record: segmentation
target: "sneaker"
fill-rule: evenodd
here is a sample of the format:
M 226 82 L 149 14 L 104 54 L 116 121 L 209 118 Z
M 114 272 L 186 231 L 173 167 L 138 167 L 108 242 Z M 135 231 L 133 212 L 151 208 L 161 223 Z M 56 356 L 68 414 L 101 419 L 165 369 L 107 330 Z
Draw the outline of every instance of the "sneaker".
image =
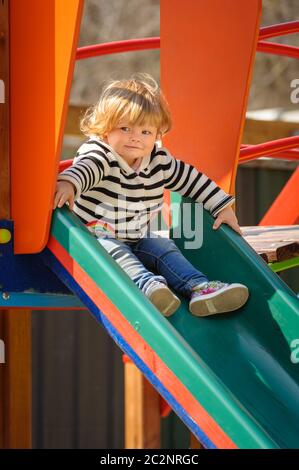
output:
M 181 303 L 179 298 L 169 289 L 167 285 L 161 282 L 155 282 L 150 285 L 145 294 L 149 299 L 155 306 L 164 316 L 168 317 L 174 313 L 179 307 Z
M 236 283 L 230 284 L 217 281 L 209 281 L 211 282 L 206 282 L 194 288 L 189 305 L 190 312 L 196 316 L 206 316 L 233 311 L 238 309 L 246 303 L 249 295 L 248 288 L 241 284 Z

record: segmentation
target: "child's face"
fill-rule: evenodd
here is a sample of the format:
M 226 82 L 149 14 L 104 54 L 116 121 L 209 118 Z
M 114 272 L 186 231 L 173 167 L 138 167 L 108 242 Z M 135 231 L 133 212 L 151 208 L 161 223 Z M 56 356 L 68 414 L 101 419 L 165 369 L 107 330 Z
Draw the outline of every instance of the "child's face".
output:
M 131 166 L 137 158 L 142 158 L 150 154 L 158 137 L 158 130 L 156 127 L 145 125 L 142 126 L 132 125 L 127 121 L 123 119 L 113 130 L 106 134 L 105 140 L 127 163 Z

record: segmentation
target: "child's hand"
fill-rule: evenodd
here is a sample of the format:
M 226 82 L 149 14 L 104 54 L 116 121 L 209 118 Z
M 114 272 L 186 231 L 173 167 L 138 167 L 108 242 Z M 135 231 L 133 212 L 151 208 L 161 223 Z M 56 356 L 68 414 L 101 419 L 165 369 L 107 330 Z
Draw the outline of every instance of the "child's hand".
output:
M 57 208 L 56 207 L 60 208 L 67 202 L 69 203 L 69 207 L 72 211 L 74 205 L 75 189 L 72 183 L 71 183 L 67 181 L 58 181 L 56 185 L 56 189 L 53 209 Z
M 242 232 L 238 224 L 238 221 L 234 212 L 232 208 L 230 207 L 226 207 L 222 211 L 221 210 L 217 216 L 213 226 L 213 229 L 218 229 L 222 223 L 226 223 L 228 225 L 234 230 L 242 236 Z

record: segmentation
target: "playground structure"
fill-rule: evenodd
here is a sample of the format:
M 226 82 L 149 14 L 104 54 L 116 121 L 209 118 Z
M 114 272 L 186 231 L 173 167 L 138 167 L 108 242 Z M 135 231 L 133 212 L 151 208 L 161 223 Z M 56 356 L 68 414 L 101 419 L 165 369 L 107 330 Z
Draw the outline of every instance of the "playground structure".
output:
M 298 413 L 299 366 L 291 361 L 292 346 L 299 336 L 299 305 L 297 297 L 256 253 L 243 239 L 225 226 L 213 233 L 211 216 L 204 214 L 204 247 L 196 252 L 184 249 L 184 239 L 176 241 L 187 258 L 209 274 L 232 281 L 237 270 L 239 281 L 249 285 L 251 297 L 243 312 L 212 321 L 190 317 L 185 300 L 179 311 L 168 320 L 162 317 L 104 251 L 83 225 L 65 208 L 52 212 L 52 204 L 59 163 L 69 92 L 75 60 L 102 54 L 136 49 L 159 47 L 159 38 L 154 38 L 76 49 L 83 4 L 81 0 L 46 0 L 40 17 L 34 17 L 37 1 L 20 2 L 13 0 L 9 3 L 9 45 L 6 49 L 5 104 L 6 114 L 2 116 L 6 138 L 2 141 L 1 176 L 1 307 L 7 309 L 8 341 L 12 345 L 15 332 L 21 340 L 15 351 L 11 349 L 2 376 L 2 447 L 30 446 L 30 409 L 23 404 L 30 401 L 29 378 L 22 375 L 27 370 L 16 370 L 17 353 L 26 356 L 26 317 L 33 308 L 88 308 L 130 359 L 190 429 L 205 448 L 298 448 L 299 436 Z M 298 32 L 299 22 L 259 29 L 261 1 L 240 1 L 223 21 L 223 11 L 217 7 L 220 1 L 183 3 L 179 0 L 161 0 L 161 83 L 172 109 L 175 126 L 165 143 L 177 154 L 186 156 L 186 161 L 200 167 L 228 192 L 234 193 L 237 164 L 265 155 L 298 160 L 299 136 L 253 146 L 240 146 L 255 51 L 285 54 L 298 59 L 298 48 L 266 42 L 266 38 Z M 259 225 L 296 225 L 299 220 L 299 201 L 294 195 L 298 189 L 299 172 L 298 168 Z M 160 410 L 156 392 L 147 390 L 147 397 L 152 394 L 151 419 L 158 421 Z M 126 374 L 143 383 L 144 379 L 128 361 Z M 144 429 L 134 441 L 137 447 L 158 443 L 143 438 Z M 22 446 L 18 436 L 21 421 L 28 431 Z M 224 252 L 231 262 L 230 267 L 218 262 Z M 293 256 L 285 267 L 299 265 L 299 257 Z M 31 51 L 32 66 L 28 67 L 24 50 Z M 24 391 L 22 399 L 15 398 L 17 386 Z M 200 56 L 194 61 L 195 45 L 201 50 Z M 227 124 L 214 135 L 217 123 Z M 189 28 L 200 18 L 201 28 Z M 178 194 L 170 196 L 172 201 L 181 201 Z M 221 70 L 221 88 L 216 82 Z M 132 448 L 132 441 L 128 435 L 127 446 Z M 196 141 L 183 136 L 196 135 Z M 32 122 L 35 129 L 32 140 Z

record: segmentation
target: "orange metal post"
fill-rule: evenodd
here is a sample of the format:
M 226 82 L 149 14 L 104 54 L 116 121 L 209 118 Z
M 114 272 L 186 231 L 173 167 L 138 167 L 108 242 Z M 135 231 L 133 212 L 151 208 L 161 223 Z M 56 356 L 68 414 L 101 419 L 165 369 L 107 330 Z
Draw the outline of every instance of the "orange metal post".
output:
M 68 96 L 75 55 L 83 2 L 82 0 L 44 0 L 41 4 L 40 0 L 10 0 L 10 30 L 11 50 L 10 54 L 11 104 L 10 112 L 11 120 L 11 215 L 15 223 L 15 253 L 33 253 L 41 251 L 47 242 L 52 210 L 52 204 Z
M 298 194 L 299 180 L 299 168 L 297 168 L 289 179 L 285 186 L 280 193 L 260 222 L 259 225 L 263 226 L 274 225 L 291 225 L 299 223 L 299 200 L 297 194 Z
M 166 141 L 175 156 L 179 157 L 201 169 L 217 182 L 224 190 L 234 193 L 235 179 L 241 135 L 245 119 L 246 105 L 259 31 L 259 23 L 261 11 L 261 1 L 233 0 L 186 1 L 178 0 L 161 0 L 161 82 L 173 115 L 174 127 Z

